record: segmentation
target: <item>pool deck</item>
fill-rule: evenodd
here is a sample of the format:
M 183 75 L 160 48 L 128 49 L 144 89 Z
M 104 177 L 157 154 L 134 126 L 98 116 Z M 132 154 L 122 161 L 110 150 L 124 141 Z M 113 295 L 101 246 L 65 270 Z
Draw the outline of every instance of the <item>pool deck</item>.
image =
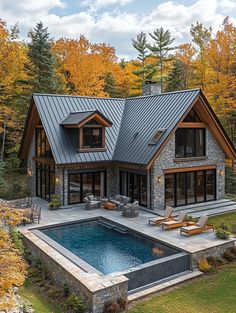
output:
M 147 236 L 154 238 L 192 254 L 207 249 L 223 245 L 227 242 L 234 241 L 236 240 L 236 238 L 232 238 L 228 241 L 216 239 L 212 231 L 208 231 L 204 233 L 188 237 L 180 235 L 179 229 L 167 231 L 168 230 L 162 230 L 160 227 L 148 225 L 148 220 L 156 216 L 150 212 L 141 210 L 139 216 L 135 218 L 126 218 L 122 216 L 121 211 L 114 210 L 112 211 L 108 211 L 104 209 L 96 209 L 91 211 L 87 211 L 84 209 L 84 205 L 78 205 L 68 209 L 62 209 L 53 211 L 48 209 L 48 203 L 42 199 L 36 198 L 35 201 L 42 206 L 42 218 L 39 224 L 33 224 L 19 227 L 22 229 L 28 229 L 38 227 L 36 226 L 50 225 L 91 218 L 102 217 L 137 231 Z

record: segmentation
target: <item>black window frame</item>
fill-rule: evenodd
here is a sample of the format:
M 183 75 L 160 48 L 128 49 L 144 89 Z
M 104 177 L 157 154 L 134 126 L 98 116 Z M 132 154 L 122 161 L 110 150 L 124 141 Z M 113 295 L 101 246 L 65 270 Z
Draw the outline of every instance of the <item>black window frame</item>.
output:
M 144 207 L 147 207 L 148 197 L 148 181 L 147 174 L 144 174 L 127 171 L 120 171 L 120 186 L 119 191 L 120 189 L 120 194 L 122 194 L 124 189 L 122 187 L 122 175 L 126 175 L 125 176 L 126 181 L 125 196 L 128 196 L 128 190 L 129 186 L 128 181 L 128 175 L 134 175 L 138 175 L 139 183 L 139 204 Z M 142 203 L 141 200 L 142 199 L 141 194 L 141 177 L 145 178 L 146 182 L 146 191 L 147 195 L 146 200 L 146 204 Z M 134 199 L 134 189 L 133 187 L 132 192 L 131 201 L 135 200 Z M 135 177 L 131 176 L 132 184 L 133 185 L 134 185 L 134 181 L 133 183 L 134 178 Z
M 35 156 L 39 158 L 52 159 L 53 157 L 49 142 L 46 135 L 45 131 L 41 126 L 39 129 L 39 127 L 35 129 Z M 46 147 L 50 148 L 47 151 Z M 39 139 L 41 140 L 38 140 Z
M 175 133 L 175 159 L 182 158 L 201 157 L 207 156 L 206 155 L 206 129 L 204 128 L 178 128 Z M 193 151 L 192 155 L 188 155 L 186 151 L 187 151 L 186 138 L 188 133 L 188 129 L 189 130 L 193 131 L 192 150 Z M 201 130 L 203 133 L 203 150 L 201 154 L 197 153 L 197 133 Z M 183 140 L 184 152 L 182 156 L 177 155 L 178 145 L 177 147 L 177 142 L 179 141 L 177 137 L 180 132 L 181 132 L 183 136 Z
M 85 127 L 87 126 L 83 127 L 83 148 L 86 149 L 96 149 L 103 148 L 103 131 L 102 127 Z M 94 130 L 98 130 L 99 131 L 100 143 L 99 145 L 93 141 L 93 137 L 94 135 L 92 134 Z M 89 135 L 90 139 L 89 143 L 87 142 L 86 144 L 85 136 L 85 132 L 88 131 L 91 133 Z
M 95 191 L 95 180 L 94 178 L 95 174 L 100 173 L 104 173 L 104 195 L 106 198 L 107 194 L 107 171 L 105 170 L 101 170 L 99 171 L 95 171 L 81 172 L 77 172 L 69 173 L 68 176 L 68 189 L 67 187 L 68 193 L 68 204 L 73 204 L 84 203 L 83 194 L 83 180 L 82 175 L 85 174 L 91 174 L 93 175 L 92 182 L 92 192 L 94 195 Z M 71 178 L 70 180 L 71 175 L 80 175 L 80 201 L 71 203 L 70 200 L 70 194 L 75 192 L 71 191 L 70 190 L 70 186 Z
M 36 162 L 35 167 L 36 165 L 36 196 L 46 200 L 51 201 L 51 197 L 54 193 L 55 195 L 55 188 L 56 184 L 55 179 L 55 167 L 56 166 L 47 164 L 39 163 Z M 46 181 L 46 176 L 48 176 L 48 186 L 49 188 L 47 193 L 46 189 L 47 188 Z M 45 190 L 43 190 L 42 179 L 43 177 L 45 184 Z M 51 174 L 52 174 L 53 180 L 52 182 L 51 178 Z M 45 197 L 48 193 L 49 197 Z M 53 185 L 53 189 L 51 188 Z M 38 191 L 39 189 L 39 193 Z
M 207 169 L 203 170 L 197 170 L 193 171 L 179 172 L 171 173 L 164 175 L 173 175 L 174 183 L 174 207 L 179 207 L 183 206 L 188 205 L 205 202 L 212 201 L 216 200 L 217 194 L 217 180 L 216 169 Z M 180 174 L 184 174 L 185 176 L 185 183 L 184 181 L 185 187 L 185 204 L 178 205 L 177 194 L 177 187 L 178 189 L 177 182 L 177 175 Z M 214 195 L 213 199 L 207 199 L 206 177 L 206 175 L 207 171 L 211 171 L 213 172 L 214 182 L 213 180 L 214 186 Z M 195 201 L 193 202 L 188 202 L 187 187 L 187 177 L 188 173 L 194 173 L 194 195 Z M 197 173 L 199 172 L 203 172 L 204 182 L 204 199 L 201 201 L 197 201 Z M 165 206 L 166 204 L 166 196 L 165 198 Z M 164 190 L 164 193 L 166 193 L 166 190 Z M 165 187 L 165 182 L 164 185 Z

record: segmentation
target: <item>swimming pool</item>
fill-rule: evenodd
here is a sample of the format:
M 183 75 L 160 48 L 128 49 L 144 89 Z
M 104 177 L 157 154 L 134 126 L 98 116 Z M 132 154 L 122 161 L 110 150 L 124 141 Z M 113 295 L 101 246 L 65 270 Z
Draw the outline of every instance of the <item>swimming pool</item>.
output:
M 163 244 L 159 241 L 151 240 L 134 232 L 115 224 L 107 223 L 103 220 L 97 219 L 99 220 L 86 221 L 65 225 L 40 229 L 41 232 L 89 264 L 103 274 L 108 274 L 116 272 L 121 272 L 148 262 L 156 260 L 173 255 L 179 252 L 173 248 Z

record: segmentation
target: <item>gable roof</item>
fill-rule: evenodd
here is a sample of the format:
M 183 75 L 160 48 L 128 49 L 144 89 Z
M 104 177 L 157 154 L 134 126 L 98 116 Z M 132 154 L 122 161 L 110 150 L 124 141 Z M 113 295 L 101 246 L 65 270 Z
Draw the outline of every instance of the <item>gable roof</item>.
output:
M 147 166 L 161 150 L 164 145 L 170 136 L 198 99 L 203 99 L 204 105 L 209 106 L 200 89 L 193 89 L 148 96 L 144 96 L 126 99 L 82 97 L 40 94 L 34 94 L 30 110 L 35 106 L 47 136 L 56 164 L 62 164 L 86 162 L 111 161 L 133 163 Z M 95 111 L 94 108 L 104 117 L 108 117 L 113 126 L 106 129 L 106 144 L 107 150 L 103 152 L 88 152 L 78 153 L 77 148 L 76 137 L 72 135 L 74 129 L 64 129 L 60 124 L 65 122 L 81 121 Z M 224 135 L 224 141 L 231 147 L 232 153 L 236 158 L 236 152 L 228 137 L 225 133 L 216 116 L 214 114 L 215 123 Z M 161 134 L 154 144 L 152 140 L 158 130 L 161 130 Z M 25 136 L 23 136 L 20 155 L 23 157 L 22 151 L 28 147 L 23 148 L 25 140 Z
M 97 117 L 105 126 L 111 126 L 112 124 L 113 123 L 100 112 L 98 110 L 94 109 L 95 110 L 90 110 L 75 112 L 71 112 L 61 123 L 61 125 L 78 125 L 79 127 L 81 126 L 88 121 L 92 119 Z

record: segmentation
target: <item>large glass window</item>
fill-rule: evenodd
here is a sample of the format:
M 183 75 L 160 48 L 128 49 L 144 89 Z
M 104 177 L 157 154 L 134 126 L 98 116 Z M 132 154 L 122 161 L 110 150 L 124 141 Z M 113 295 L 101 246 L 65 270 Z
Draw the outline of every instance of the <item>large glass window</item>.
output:
M 214 200 L 216 197 L 216 177 L 214 169 L 206 170 L 167 174 L 165 176 L 165 201 L 166 205 L 173 206 L 178 206 L 207 201 Z
M 78 203 L 82 203 L 87 193 L 91 193 L 95 195 L 95 196 L 99 196 L 102 197 L 106 195 L 106 172 L 102 171 L 97 172 L 79 173 L 73 174 L 69 174 L 69 203 L 71 204 Z
M 165 199 L 166 205 L 171 206 L 175 206 L 175 175 L 173 174 L 169 174 L 165 175 Z
M 130 197 L 132 201 L 133 201 L 137 200 L 141 206 L 147 206 L 147 176 L 129 172 L 125 172 L 121 171 L 120 174 L 120 194 Z
M 46 136 L 45 132 L 43 128 L 36 128 L 36 157 L 41 158 L 53 158 L 53 157 L 48 140 Z
M 53 165 L 44 164 L 36 163 L 36 194 L 37 196 L 45 199 L 50 201 L 51 200 L 51 196 L 55 193 L 55 169 Z
M 175 139 L 175 154 L 176 158 L 194 157 L 203 156 L 205 155 L 205 129 L 184 128 L 180 128 L 176 130 Z
M 102 128 L 94 127 L 84 127 L 83 130 L 83 148 L 102 148 Z

